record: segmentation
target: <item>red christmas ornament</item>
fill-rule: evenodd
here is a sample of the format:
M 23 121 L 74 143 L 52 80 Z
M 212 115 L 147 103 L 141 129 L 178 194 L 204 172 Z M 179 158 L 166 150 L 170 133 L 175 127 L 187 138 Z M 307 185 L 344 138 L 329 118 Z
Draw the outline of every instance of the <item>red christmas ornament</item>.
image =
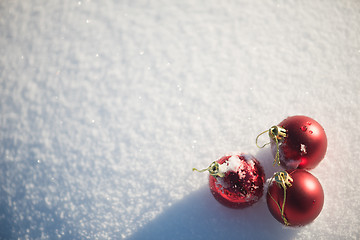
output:
M 200 171 L 204 171 L 208 170 L 210 174 L 209 179 L 209 187 L 215 199 L 225 206 L 232 208 L 244 208 L 253 204 L 259 200 L 263 194 L 263 186 L 265 177 L 263 168 L 257 160 L 252 155 L 239 154 L 241 155 L 225 156 L 213 163 L 208 168 Z
M 295 170 L 287 170 L 276 173 L 272 179 L 268 188 L 267 197 L 266 195 L 268 208 L 275 219 L 284 225 L 293 226 L 302 226 L 310 223 L 319 215 L 322 209 L 324 201 L 324 193 L 321 185 L 317 178 L 305 170 L 301 169 L 297 169 Z
M 275 157 L 275 162 L 280 165 L 281 165 L 286 169 L 314 169 L 324 157 L 327 149 L 327 138 L 324 130 L 320 124 L 312 118 L 304 116 L 293 116 L 285 119 L 276 126 L 273 126 L 269 131 L 270 141 L 273 153 Z

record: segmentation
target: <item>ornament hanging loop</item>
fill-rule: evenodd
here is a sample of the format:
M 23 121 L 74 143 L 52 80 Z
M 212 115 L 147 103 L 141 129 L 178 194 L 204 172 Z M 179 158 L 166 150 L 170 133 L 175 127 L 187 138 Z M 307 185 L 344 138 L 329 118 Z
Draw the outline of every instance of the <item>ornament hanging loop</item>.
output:
M 283 140 L 287 135 L 287 130 L 279 126 L 273 126 L 268 130 L 264 131 L 257 136 L 256 139 L 256 144 L 259 148 L 263 148 L 267 145 L 271 143 L 270 142 L 266 143 L 262 146 L 259 146 L 258 144 L 258 140 L 260 136 L 268 132 L 270 138 L 273 139 Z
M 287 130 L 279 126 L 274 126 L 269 129 L 269 134 L 270 138 L 274 140 L 276 144 L 276 148 L 277 148 L 275 157 L 273 165 L 275 166 L 276 165 L 280 166 L 280 152 L 279 145 L 280 145 L 279 141 L 282 141 L 287 135 Z
M 266 143 L 262 146 L 259 146 L 258 143 L 258 139 L 259 137 L 267 132 L 268 132 L 270 138 L 275 141 L 277 149 L 275 158 L 273 164 L 276 165 L 276 163 L 279 167 L 280 163 L 279 144 L 280 144 L 279 141 L 282 141 L 287 135 L 287 130 L 279 126 L 272 126 L 270 129 L 263 132 L 259 134 L 256 138 L 256 143 L 257 147 L 262 148 L 271 143 L 271 142 Z
M 256 144 L 258 148 L 263 148 L 267 145 L 271 143 L 270 142 L 263 144 L 265 145 L 259 146 L 258 144 L 258 140 L 260 136 L 270 131 L 271 130 L 268 130 L 264 131 L 257 136 L 256 139 Z
M 282 207 L 279 204 L 272 196 L 268 191 L 268 193 L 272 199 L 277 205 L 281 213 L 281 216 L 283 220 L 285 225 L 288 226 L 290 225 L 284 214 L 285 205 L 286 199 L 286 193 L 287 187 L 291 187 L 292 185 L 293 180 L 290 174 L 289 174 L 285 171 L 280 171 L 276 173 L 275 173 L 272 178 L 270 182 L 274 181 L 273 180 L 277 183 L 279 187 L 283 188 L 284 193 L 282 194 L 284 195 Z
M 199 170 L 195 168 L 192 169 L 192 171 L 203 172 L 208 171 L 211 176 L 218 177 L 223 177 L 226 175 L 222 172 L 220 172 L 220 166 L 218 162 L 215 161 L 211 163 L 209 167 L 205 169 Z

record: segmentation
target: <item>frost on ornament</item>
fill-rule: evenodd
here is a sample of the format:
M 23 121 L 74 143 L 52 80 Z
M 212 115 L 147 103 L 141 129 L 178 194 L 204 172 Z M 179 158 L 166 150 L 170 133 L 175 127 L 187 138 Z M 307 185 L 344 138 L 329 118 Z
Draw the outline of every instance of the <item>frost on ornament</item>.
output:
M 216 200 L 227 207 L 234 208 L 244 208 L 253 204 L 259 200 L 263 194 L 264 181 L 265 177 L 263 168 L 257 160 L 252 155 L 238 154 L 240 155 L 225 156 L 215 162 L 207 169 L 210 173 L 209 180 L 209 184 L 210 190 Z
M 302 156 L 307 154 L 307 150 L 305 149 L 307 149 L 305 144 L 301 144 L 300 147 L 300 151 Z

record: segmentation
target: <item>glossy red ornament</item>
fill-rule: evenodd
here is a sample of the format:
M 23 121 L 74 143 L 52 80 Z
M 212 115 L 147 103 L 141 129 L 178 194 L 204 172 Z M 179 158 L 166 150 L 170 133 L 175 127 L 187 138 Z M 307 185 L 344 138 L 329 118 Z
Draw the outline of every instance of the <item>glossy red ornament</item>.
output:
M 217 161 L 219 165 L 218 170 L 218 175 L 210 173 L 209 180 L 209 187 L 215 199 L 225 206 L 232 208 L 244 208 L 253 204 L 259 200 L 263 194 L 263 186 L 265 178 L 264 171 L 259 162 L 251 155 L 239 154 L 241 155 L 225 156 Z
M 289 174 L 292 179 L 289 184 L 282 184 L 281 181 L 273 181 L 270 183 L 266 197 L 269 210 L 276 220 L 285 225 L 294 226 L 302 226 L 311 223 L 320 213 L 322 209 L 324 201 L 324 193 L 321 185 L 317 178 L 305 170 L 301 169 L 297 169 L 295 170 L 290 170 L 282 171 Z M 281 185 L 285 185 L 286 196 L 284 206 L 284 187 Z M 284 207 L 282 216 L 282 206 Z
M 324 129 L 318 122 L 311 118 L 306 116 L 290 116 L 278 124 L 278 126 L 286 130 L 286 136 L 282 139 L 279 140 L 279 156 L 280 164 L 286 169 L 312 169 L 316 167 L 324 157 L 327 149 L 327 138 Z M 271 144 L 274 157 L 277 151 L 276 143 L 272 137 L 271 140 Z

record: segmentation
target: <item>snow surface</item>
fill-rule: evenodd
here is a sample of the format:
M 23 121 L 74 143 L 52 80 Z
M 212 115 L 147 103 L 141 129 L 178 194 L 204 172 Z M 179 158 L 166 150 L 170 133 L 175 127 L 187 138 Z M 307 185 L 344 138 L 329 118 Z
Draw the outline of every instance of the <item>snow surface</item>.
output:
M 41 1 L 2 0 L 0 4 L 0 239 L 299 239 L 360 239 L 359 147 L 360 43 L 360 2 L 356 0 L 333 1 L 317 0 L 292 0 L 160 1 L 137 0 L 107 1 L 84 0 L 76 1 L 63 0 Z M 285 228 L 271 216 L 263 199 L 245 210 L 234 210 L 223 207 L 212 197 L 207 185 L 208 175 L 190 171 L 193 167 L 204 168 L 228 152 L 237 151 L 253 154 L 263 163 L 268 179 L 278 168 L 273 168 L 270 147 L 259 150 L 255 144 L 255 136 L 289 116 L 299 114 L 310 116 L 322 124 L 328 136 L 328 150 L 325 158 L 312 173 L 321 181 L 325 194 L 325 204 L 322 212 L 315 222 L 302 228 Z

